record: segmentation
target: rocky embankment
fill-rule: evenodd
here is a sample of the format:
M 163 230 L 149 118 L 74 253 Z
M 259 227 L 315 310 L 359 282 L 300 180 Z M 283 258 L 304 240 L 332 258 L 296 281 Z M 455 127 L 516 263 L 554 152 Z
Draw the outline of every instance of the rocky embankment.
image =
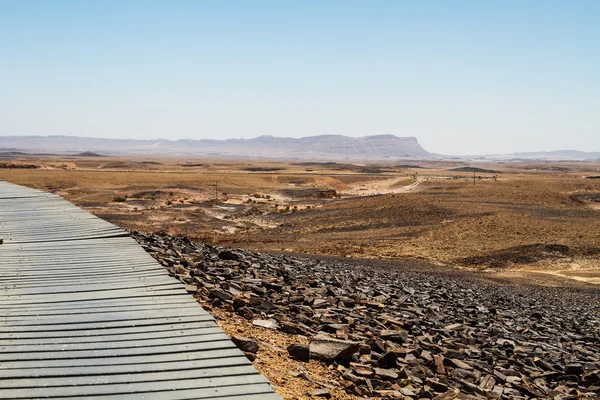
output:
M 159 237 L 132 232 L 145 249 L 204 302 L 251 321 L 255 325 L 282 332 L 296 338 L 309 338 L 288 347 L 289 357 L 305 361 L 315 359 L 327 364 L 336 376 L 338 387 L 353 395 L 368 398 L 496 398 L 500 399 L 543 398 L 566 399 L 597 398 L 600 391 L 600 290 L 510 286 L 416 272 L 351 265 L 308 258 L 265 254 L 195 243 L 184 237 Z M 258 342 L 238 337 L 233 340 L 252 359 L 258 348 Z M 314 391 L 313 396 L 330 397 L 329 389 Z

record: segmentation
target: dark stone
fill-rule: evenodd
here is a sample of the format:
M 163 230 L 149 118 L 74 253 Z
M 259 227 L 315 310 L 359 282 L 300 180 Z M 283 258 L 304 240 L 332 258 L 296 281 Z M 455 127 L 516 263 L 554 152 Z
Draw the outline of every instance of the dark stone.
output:
M 237 314 L 248 320 L 253 320 L 255 316 L 253 312 L 247 307 L 243 307 L 236 310 L 236 312 Z
M 367 260 L 356 266 L 337 259 L 328 260 L 228 249 L 195 242 L 180 236 L 155 236 L 131 232 L 135 239 L 174 276 L 185 284 L 197 286 L 195 294 L 210 310 L 212 306 L 240 315 L 257 325 L 289 334 L 306 336 L 312 344 L 288 349 L 291 356 L 300 359 L 319 358 L 340 372 L 340 387 L 356 397 L 456 398 L 461 389 L 464 397 L 513 398 L 539 397 L 565 399 L 594 394 L 600 385 L 600 340 L 597 290 L 508 285 L 458 278 L 453 275 L 424 274 L 400 268 L 383 269 Z M 527 252 L 554 251 L 554 245 L 533 245 L 519 251 L 527 258 Z M 506 252 L 507 260 L 512 260 L 513 253 Z
M 383 339 L 385 340 L 389 340 L 393 342 L 401 344 L 406 342 L 408 339 L 408 333 L 405 331 L 390 331 L 386 330 L 381 332 L 379 336 Z
M 309 346 L 304 344 L 290 344 L 287 348 L 288 353 L 291 357 L 304 362 L 308 362 L 310 357 L 310 353 Z
M 259 346 L 257 342 L 251 339 L 243 337 L 235 336 L 234 335 L 231 339 L 236 346 L 241 350 L 244 352 L 251 353 L 255 353 L 259 350 Z
M 426 380 L 426 384 L 432 388 L 435 392 L 440 393 L 444 393 L 448 391 L 449 389 L 448 385 L 440 381 L 429 378 L 429 379 Z
M 396 362 L 398 358 L 398 354 L 394 352 L 387 352 L 381 356 L 377 361 L 378 366 L 382 368 L 392 368 L 396 366 Z
M 568 364 L 563 372 L 568 375 L 580 375 L 584 373 L 584 369 L 582 365 L 580 364 L 575 363 L 571 364 Z
M 245 307 L 249 303 L 245 299 L 240 297 L 236 297 L 233 301 L 233 306 L 236 310 L 240 308 Z
M 593 386 L 599 384 L 600 384 L 600 370 L 596 370 L 591 372 L 590 372 L 582 376 L 582 383 L 587 387 Z
M 222 260 L 226 260 L 237 261 L 239 260 L 239 256 L 231 251 L 229 250 L 226 250 L 219 252 L 218 257 Z
M 296 335 L 301 334 L 305 334 L 305 331 L 297 324 L 290 323 L 286 322 L 282 322 L 280 325 L 280 330 L 285 333 Z
M 209 296 L 209 298 L 215 299 L 215 298 L 220 300 L 224 302 L 232 300 L 234 297 L 233 295 L 229 293 L 222 290 L 215 289 L 215 290 L 210 291 Z

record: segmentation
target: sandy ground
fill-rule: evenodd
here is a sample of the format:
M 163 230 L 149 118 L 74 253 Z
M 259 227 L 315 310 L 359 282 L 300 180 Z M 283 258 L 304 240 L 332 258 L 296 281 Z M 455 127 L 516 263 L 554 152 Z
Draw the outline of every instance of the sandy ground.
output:
M 589 196 L 600 195 L 600 181 L 585 178 L 597 173 L 598 163 L 537 163 L 484 165 L 488 169 L 503 170 L 496 182 L 486 175 L 474 185 L 467 177 L 448 173 L 449 169 L 461 163 L 424 163 L 417 172 L 379 164 L 380 173 L 362 173 L 363 165 L 319 165 L 308 167 L 285 162 L 146 159 L 84 158 L 73 160 L 48 159 L 13 161 L 40 165 L 38 169 L 0 169 L 0 178 L 59 194 L 94 214 L 127 228 L 145 231 L 182 233 L 203 241 L 266 251 L 286 251 L 353 258 L 387 259 L 410 258 L 426 260 L 431 263 L 504 276 L 519 273 L 585 282 L 597 283 L 600 276 L 600 203 L 587 200 Z M 564 255 L 529 247 L 566 245 Z M 312 191 L 334 191 L 338 195 L 325 198 L 311 195 Z
M 381 181 L 367 182 L 359 184 L 351 185 L 349 189 L 340 192 L 342 196 L 352 197 L 353 196 L 365 196 L 404 193 L 412 192 L 418 190 L 418 186 L 425 180 L 421 178 L 418 178 L 411 183 L 406 177 L 402 176 L 403 177 L 395 177 Z

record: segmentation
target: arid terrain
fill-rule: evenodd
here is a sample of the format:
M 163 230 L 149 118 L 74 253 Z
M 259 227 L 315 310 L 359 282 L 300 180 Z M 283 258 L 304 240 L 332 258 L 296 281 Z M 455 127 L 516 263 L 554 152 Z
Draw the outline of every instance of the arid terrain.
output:
M 600 276 L 600 163 L 487 163 L 473 166 L 458 162 L 417 162 L 370 165 L 351 163 L 229 161 L 216 159 L 118 158 L 86 154 L 79 157 L 6 157 L 0 161 L 0 179 L 56 193 L 102 218 L 133 231 L 133 236 L 206 308 L 286 400 L 320 397 L 340 399 L 385 398 L 401 399 L 552 398 L 558 399 L 593 398 L 600 389 L 600 361 L 597 356 Z M 215 245 L 244 249 L 232 251 Z
M 417 162 L 373 165 L 308 162 L 286 162 L 160 159 L 97 157 L 12 158 L 1 160 L 0 179 L 57 193 L 94 214 L 126 228 L 147 232 L 180 233 L 201 241 L 256 250 L 381 259 L 416 258 L 437 265 L 488 272 L 495 277 L 532 279 L 538 283 L 553 282 L 553 276 L 600 284 L 600 179 L 591 179 L 600 174 L 600 164 L 579 162 L 500 163 L 476 165 L 475 180 L 471 167 L 459 162 Z

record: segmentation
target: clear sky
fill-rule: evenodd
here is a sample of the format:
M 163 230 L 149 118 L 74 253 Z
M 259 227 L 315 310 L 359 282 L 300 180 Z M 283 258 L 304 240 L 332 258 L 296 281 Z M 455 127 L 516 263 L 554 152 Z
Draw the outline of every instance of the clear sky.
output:
M 447 154 L 473 154 L 565 149 L 600 151 L 600 0 L 401 1 L 353 0 L 327 1 L 230 1 L 86 0 L 56 1 L 0 0 L 0 135 L 69 135 L 123 138 L 251 138 L 262 134 L 295 137 L 329 134 L 356 136 L 391 133 L 400 136 L 416 136 L 427 150 Z

